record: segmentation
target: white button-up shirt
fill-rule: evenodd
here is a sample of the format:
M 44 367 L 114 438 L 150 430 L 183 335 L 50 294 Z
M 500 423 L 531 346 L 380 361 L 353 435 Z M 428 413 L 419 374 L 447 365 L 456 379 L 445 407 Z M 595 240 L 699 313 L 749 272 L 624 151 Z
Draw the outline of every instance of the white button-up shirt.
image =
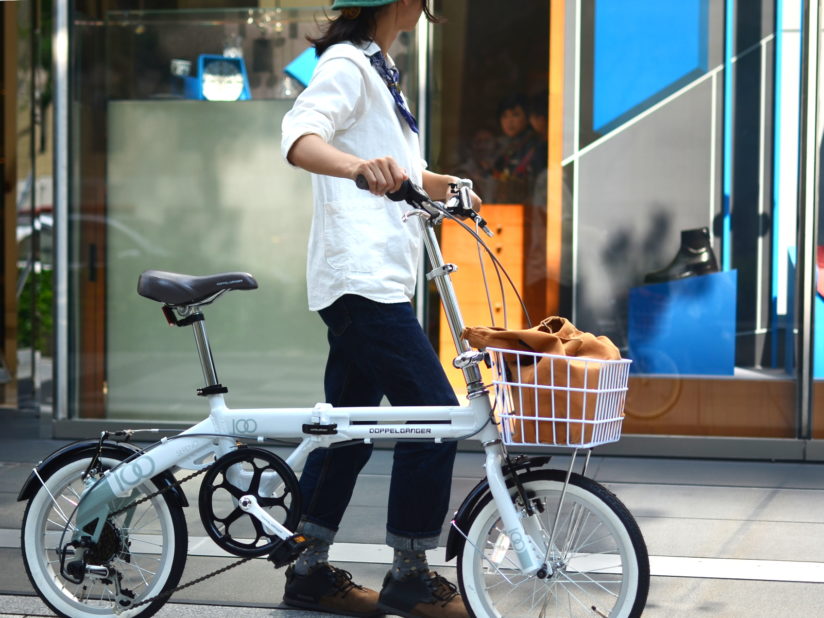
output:
M 343 294 L 356 294 L 383 303 L 409 301 L 413 296 L 422 243 L 419 223 L 414 218 L 403 224 L 401 215 L 411 207 L 404 202 L 394 202 L 357 188 L 352 180 L 312 174 L 314 209 L 308 248 L 307 275 L 309 308 L 314 311 L 327 307 Z M 367 159 L 390 156 L 407 172 L 412 182 L 421 186 L 424 166 L 418 137 L 396 110 L 396 105 L 386 84 L 371 64 L 368 56 L 379 51 L 377 44 L 371 42 L 363 46 L 343 43 L 330 46 L 321 57 L 308 86 L 298 97 L 282 124 L 282 153 L 285 158 L 293 145 L 302 135 L 315 134 L 340 150 Z

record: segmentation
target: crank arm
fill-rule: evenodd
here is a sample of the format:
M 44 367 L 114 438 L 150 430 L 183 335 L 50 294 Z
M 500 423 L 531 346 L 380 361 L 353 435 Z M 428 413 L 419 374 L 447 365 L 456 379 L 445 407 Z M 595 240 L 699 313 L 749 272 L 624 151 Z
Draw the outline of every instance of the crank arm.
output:
M 261 508 L 254 495 L 244 495 L 239 499 L 238 504 L 239 508 L 245 512 L 258 519 L 268 534 L 269 533 L 278 536 L 281 540 L 285 540 L 293 536 L 293 532 L 285 527 L 269 515 L 265 510 Z

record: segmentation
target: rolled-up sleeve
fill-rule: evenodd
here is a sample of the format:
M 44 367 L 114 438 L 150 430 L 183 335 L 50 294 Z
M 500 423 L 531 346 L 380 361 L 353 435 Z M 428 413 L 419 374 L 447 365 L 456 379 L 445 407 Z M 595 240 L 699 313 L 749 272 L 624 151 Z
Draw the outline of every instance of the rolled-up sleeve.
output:
M 329 144 L 336 132 L 345 130 L 353 125 L 362 111 L 365 93 L 364 78 L 359 67 L 350 58 L 338 57 L 322 61 L 318 66 L 308 86 L 297 98 L 292 108 L 285 116 L 282 123 L 281 153 L 285 159 L 294 144 L 303 135 L 316 134 Z

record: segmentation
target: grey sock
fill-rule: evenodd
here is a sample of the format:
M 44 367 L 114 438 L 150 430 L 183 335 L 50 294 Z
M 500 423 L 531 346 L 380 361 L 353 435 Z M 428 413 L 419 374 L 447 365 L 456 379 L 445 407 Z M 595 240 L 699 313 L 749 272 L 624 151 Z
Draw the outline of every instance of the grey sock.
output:
M 429 571 L 429 566 L 427 560 L 425 551 L 421 550 L 407 550 L 395 549 L 392 569 L 391 571 L 392 575 L 395 580 L 401 580 L 413 575 L 423 575 Z
M 294 571 L 299 575 L 306 575 L 315 567 L 320 564 L 324 564 L 328 563 L 328 558 L 330 543 L 326 541 L 310 536 L 306 535 L 309 543 L 305 550 L 299 555 L 294 564 Z

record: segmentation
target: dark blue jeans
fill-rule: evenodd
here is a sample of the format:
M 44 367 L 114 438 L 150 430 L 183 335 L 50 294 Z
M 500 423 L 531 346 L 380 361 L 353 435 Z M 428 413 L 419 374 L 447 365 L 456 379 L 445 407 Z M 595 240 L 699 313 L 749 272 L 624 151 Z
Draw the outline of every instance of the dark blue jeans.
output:
M 383 304 L 354 295 L 346 295 L 318 313 L 327 325 L 330 348 L 325 374 L 325 397 L 334 407 L 378 406 L 384 394 L 393 406 L 421 405 L 458 405 L 457 399 L 432 346 L 419 324 L 410 303 Z M 436 546 L 448 507 L 456 442 L 445 443 L 400 441 L 395 445 L 387 518 L 387 544 L 398 549 L 430 549 Z M 371 455 L 372 444 L 356 444 L 336 448 L 319 449 L 311 453 L 300 479 L 304 508 L 302 529 L 305 533 L 332 541 L 353 492 L 357 476 Z

